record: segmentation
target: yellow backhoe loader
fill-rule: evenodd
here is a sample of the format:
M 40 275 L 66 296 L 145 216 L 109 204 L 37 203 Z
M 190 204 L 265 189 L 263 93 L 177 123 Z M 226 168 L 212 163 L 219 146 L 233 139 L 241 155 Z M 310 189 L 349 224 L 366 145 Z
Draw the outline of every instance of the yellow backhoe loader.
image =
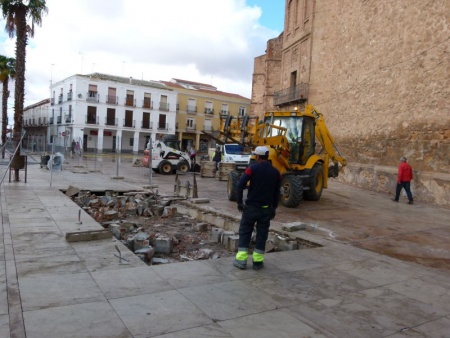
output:
M 323 189 L 328 187 L 328 177 L 337 177 L 340 170 L 346 164 L 346 160 L 341 156 L 333 138 L 329 132 L 322 115 L 311 105 L 307 105 L 304 111 L 282 111 L 266 112 L 263 121 L 259 121 L 259 117 L 246 115 L 239 118 L 228 116 L 222 118 L 219 136 L 214 138 L 221 143 L 238 143 L 250 150 L 263 145 L 269 147 L 269 159 L 274 167 L 280 171 L 282 178 L 280 197 L 280 203 L 287 207 L 294 208 L 298 206 L 303 199 L 316 201 L 320 199 Z M 236 189 L 237 183 L 244 170 L 230 171 L 227 188 L 228 200 L 236 201 Z

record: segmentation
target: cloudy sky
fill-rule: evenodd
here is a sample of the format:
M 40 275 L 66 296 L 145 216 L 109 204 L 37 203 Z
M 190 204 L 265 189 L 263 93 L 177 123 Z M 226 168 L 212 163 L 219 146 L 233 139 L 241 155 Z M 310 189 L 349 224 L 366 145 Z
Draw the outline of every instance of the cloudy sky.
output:
M 50 96 L 49 84 L 79 73 L 85 74 L 96 72 L 147 80 L 168 80 L 176 78 L 211 84 L 223 91 L 235 93 L 250 98 L 254 57 L 264 54 L 267 40 L 278 36 L 284 28 L 284 0 L 75 0 L 47 0 L 48 13 L 43 18 L 42 27 L 35 27 L 35 37 L 29 40 L 27 51 L 25 106 L 35 103 Z M 14 58 L 15 38 L 11 40 L 3 30 L 5 22 L 2 17 L 0 21 L 0 54 Z M 7 106 L 13 108 L 13 96 Z M 10 118 L 14 114 L 10 108 Z M 11 82 L 10 90 L 14 89 Z

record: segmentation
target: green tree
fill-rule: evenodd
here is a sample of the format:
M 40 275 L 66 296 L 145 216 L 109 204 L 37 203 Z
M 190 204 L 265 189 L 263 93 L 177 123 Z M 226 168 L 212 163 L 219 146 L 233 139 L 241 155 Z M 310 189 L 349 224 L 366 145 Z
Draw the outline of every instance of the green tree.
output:
M 7 128 L 8 122 L 7 108 L 7 104 L 10 92 L 9 91 L 9 80 L 15 78 L 15 59 L 0 55 L 0 81 L 2 84 L 2 131 L 1 136 L 2 144 L 4 145 L 6 141 Z M 2 155 L 2 159 L 6 156 L 3 148 Z
M 14 108 L 14 135 L 20 135 L 22 131 L 23 121 L 23 110 L 24 104 L 25 82 L 26 48 L 29 37 L 34 37 L 34 25 L 41 25 L 43 14 L 48 11 L 45 0 L 0 0 L 0 4 L 3 16 L 6 21 L 5 29 L 11 38 L 16 37 L 16 70 Z M 19 181 L 19 168 L 23 167 L 24 158 L 16 154 L 13 160 L 12 166 L 15 170 L 15 180 Z

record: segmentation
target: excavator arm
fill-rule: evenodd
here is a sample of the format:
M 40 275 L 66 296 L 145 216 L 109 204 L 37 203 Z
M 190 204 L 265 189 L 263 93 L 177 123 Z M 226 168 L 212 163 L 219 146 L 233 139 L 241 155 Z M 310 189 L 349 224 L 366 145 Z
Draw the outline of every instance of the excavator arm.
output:
M 323 149 L 328 155 L 330 161 L 334 163 L 334 171 L 329 173 L 331 177 L 337 176 L 338 172 L 338 162 L 342 166 L 346 166 L 346 159 L 341 155 L 339 150 L 334 139 L 330 133 L 326 125 L 322 114 L 316 111 L 312 105 L 308 105 L 305 109 L 305 113 L 310 114 L 315 117 L 315 132 L 317 140 L 321 143 Z

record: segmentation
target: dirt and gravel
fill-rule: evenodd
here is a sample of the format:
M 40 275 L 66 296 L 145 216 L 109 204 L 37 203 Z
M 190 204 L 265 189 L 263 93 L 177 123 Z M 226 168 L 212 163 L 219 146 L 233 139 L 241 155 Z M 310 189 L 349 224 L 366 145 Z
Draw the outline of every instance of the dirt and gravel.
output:
M 331 179 L 328 189 L 324 190 L 321 199 L 316 202 L 305 202 L 295 209 L 279 207 L 271 228 L 280 229 L 286 223 L 300 221 L 309 225 L 308 233 L 328 241 L 337 241 L 400 259 L 439 269 L 450 270 L 450 252 L 448 244 L 450 240 L 450 210 L 416 201 L 414 205 L 407 205 L 405 200 L 395 203 L 391 201 L 392 195 L 365 190 Z M 208 198 L 210 202 L 207 207 L 225 215 L 239 216 L 235 203 L 227 200 L 226 191 L 226 182 L 210 178 L 199 177 L 197 181 L 199 198 Z M 174 175 L 149 174 L 149 168 L 133 167 L 131 161 L 121 163 L 120 174 L 126 181 L 139 186 L 144 186 L 150 183 L 156 184 L 161 193 L 173 191 Z M 103 161 L 101 166 L 97 161 L 96 167 L 102 174 L 114 176 L 116 169 L 114 162 Z

